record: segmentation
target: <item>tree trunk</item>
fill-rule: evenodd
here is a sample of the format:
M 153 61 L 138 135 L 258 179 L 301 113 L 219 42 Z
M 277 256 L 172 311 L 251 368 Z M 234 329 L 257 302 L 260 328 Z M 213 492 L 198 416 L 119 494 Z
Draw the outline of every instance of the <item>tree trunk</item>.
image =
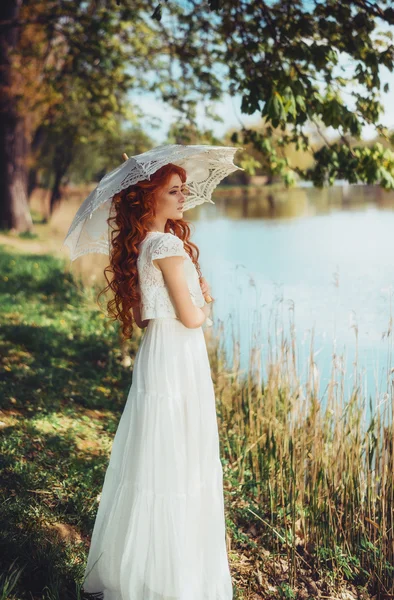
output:
M 28 197 L 29 199 L 33 192 L 36 188 L 38 183 L 38 174 L 37 169 L 34 167 L 29 170 L 28 177 Z
M 62 138 L 63 142 L 62 145 L 57 147 L 55 153 L 53 167 L 54 165 L 54 170 L 55 178 L 50 200 L 50 216 L 61 200 L 62 195 L 60 190 L 60 186 L 63 178 L 66 174 L 71 164 L 72 160 L 74 144 L 74 137 L 75 131 L 72 129 L 68 138 Z
M 34 159 L 34 165 L 39 162 L 40 152 L 40 146 L 45 139 L 45 128 L 42 124 L 37 127 L 34 133 L 30 146 L 30 151 L 31 155 Z M 28 171 L 28 197 L 29 199 L 34 190 L 39 184 L 38 179 L 38 171 L 35 165 Z
M 52 215 L 55 209 L 59 203 L 61 199 L 61 195 L 60 186 L 62 178 L 64 173 L 63 169 L 56 169 L 55 174 L 55 178 L 54 183 L 52 189 L 50 200 L 50 215 Z
M 11 51 L 16 48 L 18 40 L 18 28 L 14 26 L 1 30 L 0 43 L 0 228 L 7 229 L 14 229 L 19 232 L 26 231 L 31 231 L 33 225 L 28 203 L 27 188 L 27 176 L 26 161 L 29 146 L 25 128 L 25 120 L 18 112 L 17 103 L 12 90 L 13 81 Z M 0 21 L 17 19 L 23 0 L 9 0 L 5 2 L 0 2 Z

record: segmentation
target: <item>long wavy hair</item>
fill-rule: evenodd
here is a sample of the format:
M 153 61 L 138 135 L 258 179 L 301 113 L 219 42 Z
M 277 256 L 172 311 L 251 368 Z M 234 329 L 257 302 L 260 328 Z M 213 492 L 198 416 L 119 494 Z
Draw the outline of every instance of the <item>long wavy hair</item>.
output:
M 127 339 L 132 337 L 134 320 L 132 309 L 139 306 L 141 302 L 137 264 L 137 259 L 139 255 L 139 244 L 145 237 L 154 220 L 156 204 L 155 192 L 164 186 L 173 174 L 179 174 L 182 183 L 186 183 L 187 173 L 182 167 L 169 163 L 159 169 L 148 179 L 139 182 L 126 188 L 113 196 L 111 206 L 110 215 L 107 222 L 111 229 L 110 263 L 104 270 L 104 275 L 108 285 L 99 293 L 98 298 L 110 290 L 114 297 L 107 302 L 108 315 L 114 321 L 120 321 L 122 336 Z M 201 277 L 201 270 L 198 262 L 199 250 L 195 244 L 189 241 L 190 233 L 190 224 L 182 219 L 173 220 L 168 218 L 165 227 L 165 232 L 171 232 L 183 241 L 185 250 L 189 255 L 196 267 L 199 276 Z

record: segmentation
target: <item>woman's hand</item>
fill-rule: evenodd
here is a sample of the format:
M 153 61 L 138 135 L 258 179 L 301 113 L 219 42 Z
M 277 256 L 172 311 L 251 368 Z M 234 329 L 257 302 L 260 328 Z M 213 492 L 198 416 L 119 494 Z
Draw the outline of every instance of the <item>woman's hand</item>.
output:
M 199 280 L 202 293 L 204 297 L 208 294 L 211 295 L 210 292 L 210 287 L 208 283 L 204 277 L 201 277 Z

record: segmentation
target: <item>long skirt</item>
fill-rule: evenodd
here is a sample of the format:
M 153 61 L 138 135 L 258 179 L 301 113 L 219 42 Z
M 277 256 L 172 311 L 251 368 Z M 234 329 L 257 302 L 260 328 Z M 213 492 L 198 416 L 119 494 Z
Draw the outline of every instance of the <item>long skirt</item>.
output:
M 232 600 L 233 592 L 226 547 L 222 465 L 220 459 L 218 430 L 214 390 L 206 344 L 202 327 L 190 329 L 174 318 L 158 318 L 149 321 L 135 358 L 131 387 L 113 442 L 91 540 L 83 586 L 84 592 L 97 593 L 105 600 Z

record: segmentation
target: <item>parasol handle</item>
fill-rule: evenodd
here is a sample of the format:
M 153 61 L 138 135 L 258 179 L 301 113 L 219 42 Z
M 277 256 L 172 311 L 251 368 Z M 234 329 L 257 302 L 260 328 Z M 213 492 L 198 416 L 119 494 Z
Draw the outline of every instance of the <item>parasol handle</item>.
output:
M 206 303 L 210 304 L 213 300 L 213 298 L 207 293 L 204 297 Z M 126 161 L 127 161 L 129 157 L 128 156 L 126 153 L 123 153 L 122 156 L 123 160 Z

